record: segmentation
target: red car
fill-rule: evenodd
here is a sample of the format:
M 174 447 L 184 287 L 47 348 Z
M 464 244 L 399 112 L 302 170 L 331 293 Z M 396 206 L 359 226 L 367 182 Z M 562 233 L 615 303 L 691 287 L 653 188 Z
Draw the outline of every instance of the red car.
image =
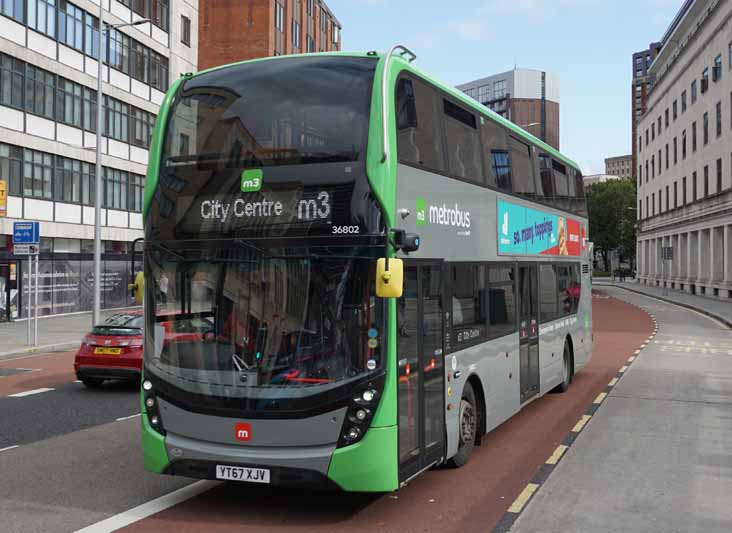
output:
M 83 339 L 82 343 L 75 357 L 74 368 L 77 378 L 89 388 L 99 387 L 106 380 L 139 380 L 142 372 L 143 352 L 143 330 L 144 318 L 141 310 L 112 315 L 103 324 L 95 326 Z M 165 331 L 165 343 L 180 341 L 202 340 L 206 334 L 214 330 L 211 322 L 204 318 L 178 318 L 172 313 L 169 320 L 159 322 Z

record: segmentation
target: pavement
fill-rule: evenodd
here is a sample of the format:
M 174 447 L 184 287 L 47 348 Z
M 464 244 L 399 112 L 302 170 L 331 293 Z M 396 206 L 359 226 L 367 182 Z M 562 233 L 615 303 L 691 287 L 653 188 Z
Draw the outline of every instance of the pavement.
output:
M 643 346 L 633 361 L 600 401 L 599 407 L 546 481 L 536 490 L 513 525 L 512 532 L 560 531 L 565 532 L 732 532 L 732 507 L 729 499 L 732 489 L 732 334 L 726 325 L 682 307 L 612 287 L 602 288 L 607 294 L 648 310 L 658 322 L 658 331 Z
M 140 444 L 138 389 L 111 382 L 92 392 L 76 381 L 72 370 L 73 350 L 0 361 L 0 480 L 0 515 L 4 518 L 0 530 L 9 532 L 74 531 L 92 525 L 91 531 L 110 531 L 128 524 L 131 531 L 194 531 L 227 532 L 232 530 L 264 532 L 297 530 L 319 532 L 362 531 L 397 531 L 482 532 L 493 529 L 535 475 L 629 355 L 651 332 L 654 324 L 648 314 L 634 306 L 601 295 L 593 300 L 594 325 L 594 354 L 588 366 L 576 375 L 567 394 L 549 394 L 529 404 L 518 414 L 485 437 L 464 469 L 439 468 L 430 470 L 394 494 L 358 494 L 287 490 L 236 483 L 204 484 L 185 478 L 154 475 L 143 471 Z
M 38 328 L 39 346 L 28 346 L 27 341 L 27 320 L 0 323 L 0 360 L 26 354 L 41 353 L 78 348 L 82 337 L 91 330 L 92 312 L 86 312 L 66 315 L 39 317 Z M 110 310 L 101 312 L 102 320 L 121 310 Z
M 682 291 L 646 285 L 635 282 L 625 282 L 613 281 L 609 278 L 593 280 L 594 287 L 600 287 L 610 285 L 623 288 L 630 291 L 640 294 L 644 294 L 661 300 L 695 310 L 712 317 L 724 323 L 732 329 L 732 300 L 727 300 L 695 295 Z

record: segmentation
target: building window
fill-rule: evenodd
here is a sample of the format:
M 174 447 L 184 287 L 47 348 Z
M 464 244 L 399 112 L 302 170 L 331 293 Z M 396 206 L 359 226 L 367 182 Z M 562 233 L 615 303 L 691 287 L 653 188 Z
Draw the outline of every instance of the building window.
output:
M 674 100 L 672 106 L 672 117 L 674 121 L 677 119 L 678 113 L 678 109 L 677 100 Z
M 22 195 L 23 169 L 23 153 L 20 147 L 0 143 L 0 175 L 4 177 L 8 182 L 8 193 L 14 195 Z
M 706 145 L 708 144 L 709 136 L 709 131 L 708 125 L 709 127 L 709 121 L 708 112 L 705 112 L 703 116 L 703 144 Z
M 649 163 L 647 159 L 645 162 L 645 182 L 648 183 L 649 177 Z
M 651 178 L 654 179 L 655 177 L 655 156 L 652 156 L 651 159 Z
M 692 105 L 696 102 L 697 98 L 697 82 L 698 81 L 694 80 L 691 83 L 690 87 L 691 95 L 691 103 Z
M 331 39 L 333 46 L 337 46 L 340 40 L 340 29 L 333 20 L 331 26 Z
M 24 21 L 24 0 L 0 0 L 0 12 L 4 15 L 16 20 L 21 23 L 25 22 Z M 730 49 L 732 50 L 732 44 Z M 732 51 L 731 55 L 732 58 Z
M 662 171 L 662 153 L 660 148 L 658 151 L 658 172 L 659 176 L 661 175 Z
M 658 134 L 660 137 L 662 130 L 661 115 L 659 115 L 657 121 L 658 130 Z
M 667 107 L 664 114 L 665 115 L 664 120 L 664 127 L 667 128 L 669 127 L 669 110 Z M 660 132 L 660 127 L 659 129 L 659 134 Z
M 191 43 L 191 22 L 189 18 L 181 14 L 181 42 L 186 46 L 190 47 Z
M 683 90 L 681 94 L 681 109 L 682 115 L 686 110 L 687 105 L 686 98 L 686 90 Z
M 668 143 L 666 143 L 665 148 L 665 167 L 668 171 L 669 167 L 669 147 Z
M 24 99 L 23 92 L 25 81 L 25 67 L 23 62 L 6 54 L 0 54 L 0 104 L 20 109 L 24 108 Z
M 160 55 L 153 51 L 150 51 L 150 85 L 154 88 L 164 92 L 168 90 L 168 79 L 169 75 L 168 58 Z
M 651 124 L 651 141 L 654 141 L 655 139 L 655 122 Z
M 306 8 L 307 10 L 307 14 L 308 16 L 312 16 L 314 11 L 314 0 L 307 0 Z
M 121 32 L 115 29 L 110 29 L 108 37 L 108 54 L 107 63 L 109 66 L 126 74 L 129 74 L 129 60 L 130 38 Z
M 130 51 L 130 73 L 132 77 L 144 83 L 148 84 L 150 80 L 149 71 L 149 62 L 150 50 L 145 46 L 135 40 L 131 40 Z
M 81 162 L 77 160 L 73 160 L 68 158 L 56 156 L 56 170 L 54 178 L 54 198 L 58 201 L 70 203 L 79 203 L 81 196 Z
M 665 210 L 668 211 L 669 211 L 670 200 L 669 197 L 669 186 L 668 184 L 665 188 Z
M 142 212 L 144 189 L 144 176 L 136 174 L 129 174 L 129 199 L 128 206 L 130 211 L 137 212 Z
M 99 26 L 98 19 L 89 13 L 85 13 L 84 20 L 84 50 L 86 54 L 94 58 L 99 58 Z
M 716 193 L 718 194 L 722 192 L 722 159 L 718 158 L 716 161 Z
M 104 207 L 111 209 L 115 209 L 126 210 L 129 192 L 127 187 L 128 183 L 128 176 L 127 172 L 121 170 L 103 167 L 104 190 Z
M 652 193 L 651 201 L 652 207 L 652 209 L 651 216 L 655 216 L 656 203 L 655 200 L 655 193 Z
M 506 97 L 506 84 L 507 84 L 506 80 L 495 81 L 493 87 L 493 99 L 500 99 Z
M 133 107 L 130 116 L 130 128 L 131 132 L 130 139 L 130 143 L 148 149 L 150 141 L 154 124 L 154 119 L 153 115 L 143 110 Z
M 673 164 L 676 165 L 677 163 L 677 157 L 678 153 L 677 148 L 677 137 L 674 137 L 673 140 Z
M 150 5 L 150 13 L 149 17 L 156 26 L 167 32 L 169 28 L 169 11 L 168 0 L 147 0 Z
M 662 213 L 662 189 L 659 189 L 658 201 L 658 205 L 659 215 Z
M 76 83 L 60 78 L 59 77 L 57 84 L 56 119 L 58 121 L 78 128 L 82 128 L 82 97 L 83 87 Z
M 280 32 L 284 32 L 284 8 L 279 2 L 275 2 L 275 26 L 276 30 Z
M 26 103 L 25 108 L 26 111 L 53 120 L 54 112 L 55 76 L 51 73 L 26 63 L 26 82 L 25 99 Z
M 645 218 L 648 218 L 649 216 L 649 198 L 650 197 L 646 196 L 645 201 L 646 210 L 645 214 Z
M 682 205 L 686 205 L 687 203 L 687 178 L 683 176 L 682 181 Z
M 123 142 L 128 142 L 129 106 L 125 103 L 105 95 L 104 99 L 105 105 L 105 135 L 113 139 Z
M 23 192 L 24 196 L 37 198 L 52 199 L 53 155 L 29 149 L 24 149 L 24 156 L 23 185 Z
M 715 56 L 713 69 L 712 76 L 713 81 L 716 82 L 721 79 L 722 75 L 722 57 L 720 53 L 716 58 Z
M 732 42 L 730 42 L 728 46 L 728 58 L 729 68 L 732 69 Z
M 697 148 L 697 133 L 696 122 L 692 122 L 692 153 L 696 152 Z
M 705 93 L 708 89 L 709 74 L 709 70 L 708 67 L 705 67 L 702 73 L 701 82 L 701 94 Z
M 674 201 L 673 205 L 674 209 L 678 207 L 678 189 L 677 185 L 678 185 L 677 181 L 674 181 L 673 185 L 674 195 Z
M 716 137 L 720 137 L 722 133 L 722 112 L 721 101 L 719 101 L 716 105 Z
M 645 145 L 647 146 L 649 143 L 649 132 L 647 128 L 645 131 Z
M 55 9 L 56 0 L 27 0 L 27 22 L 29 27 L 54 39 L 56 35 L 56 7 Z
M 83 118 L 83 129 L 87 130 L 91 132 L 96 132 L 97 120 L 97 111 L 96 92 L 83 86 L 82 120 Z
M 686 130 L 682 130 L 682 160 L 686 160 Z
M 315 44 L 314 40 L 312 36 L 308 34 L 307 36 L 306 34 L 306 52 L 311 53 L 315 52 Z
M 59 0 L 58 27 L 58 40 L 70 47 L 71 47 L 83 52 L 84 22 L 83 24 L 84 11 L 65 0 Z
M 708 165 L 704 165 L 704 198 L 708 197 L 709 193 L 709 170 Z
M 300 23 L 294 20 L 292 22 L 292 44 L 294 49 L 298 50 L 300 49 L 301 31 Z

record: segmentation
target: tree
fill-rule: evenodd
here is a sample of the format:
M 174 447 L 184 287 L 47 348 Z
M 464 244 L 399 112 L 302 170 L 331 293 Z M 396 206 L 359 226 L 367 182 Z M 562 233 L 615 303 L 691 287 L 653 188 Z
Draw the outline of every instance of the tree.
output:
M 636 196 L 635 183 L 631 180 L 614 180 L 594 184 L 586 189 L 589 218 L 589 238 L 594 244 L 595 248 L 602 255 L 604 263 L 608 265 L 608 256 L 611 251 L 617 250 L 621 257 L 630 261 L 632 267 L 634 263 L 636 242 L 635 235 L 635 206 Z

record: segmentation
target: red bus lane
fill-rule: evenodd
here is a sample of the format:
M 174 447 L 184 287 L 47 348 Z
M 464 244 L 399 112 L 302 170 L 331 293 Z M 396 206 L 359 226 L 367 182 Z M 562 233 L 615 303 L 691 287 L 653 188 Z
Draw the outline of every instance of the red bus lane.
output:
M 6 396 L 31 390 L 50 387 L 72 382 L 76 380 L 73 365 L 76 349 L 69 351 L 18 357 L 19 358 L 0 360 L 0 396 Z
M 653 330 L 653 322 L 648 314 L 636 307 L 604 296 L 593 299 L 594 351 L 590 364 L 576 376 L 567 394 L 550 394 L 534 402 L 483 439 L 481 446 L 476 448 L 467 466 L 461 469 L 438 468 L 427 472 L 395 494 L 371 495 L 276 489 L 242 483 L 222 484 L 209 491 L 127 527 L 125 531 L 146 532 L 174 531 L 180 533 L 191 531 L 224 532 L 234 531 L 290 531 L 294 528 L 305 531 L 369 531 L 375 529 L 404 532 L 415 531 L 491 531 L 537 471 L 571 430 L 619 369 Z

